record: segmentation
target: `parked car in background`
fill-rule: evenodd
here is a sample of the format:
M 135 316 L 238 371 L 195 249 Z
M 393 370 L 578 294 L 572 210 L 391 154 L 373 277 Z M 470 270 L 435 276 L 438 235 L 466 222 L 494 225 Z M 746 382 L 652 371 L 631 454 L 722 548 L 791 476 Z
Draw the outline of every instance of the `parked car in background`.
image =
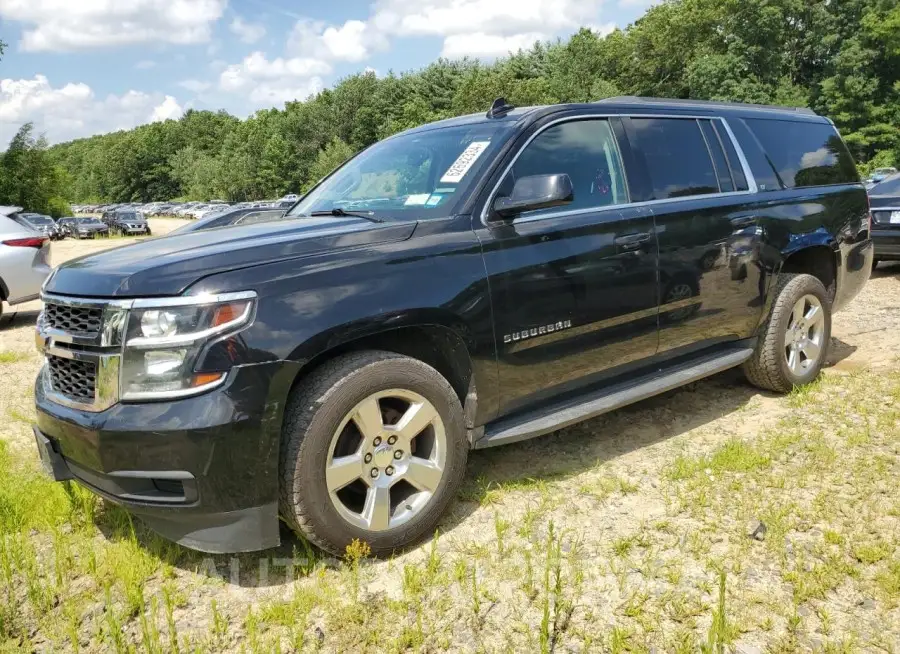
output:
M 872 233 L 875 249 L 875 264 L 881 261 L 900 261 L 900 174 L 895 174 L 884 179 L 869 190 L 869 196 L 872 215 Z
M 898 173 L 897 169 L 893 167 L 883 167 L 875 170 L 870 177 L 870 181 L 875 184 L 879 183 L 889 177 Z
M 93 217 L 67 217 L 59 219 L 58 225 L 66 232 L 66 234 L 79 239 L 90 238 L 94 238 L 98 236 L 105 236 L 109 234 L 109 228 L 105 223 L 98 219 Z
M 150 226 L 145 217 L 140 212 L 116 210 L 104 213 L 101 219 L 103 223 L 107 225 L 111 234 L 132 235 L 152 235 Z
M 285 213 L 283 209 L 265 209 L 245 208 L 226 211 L 205 217 L 189 223 L 172 231 L 169 235 L 179 234 L 231 226 L 245 225 L 276 221 L 282 219 Z
M 22 226 L 29 228 L 47 237 L 52 240 L 57 240 L 65 236 L 58 228 L 56 223 L 50 216 L 34 213 L 26 212 L 18 213 L 15 219 Z
M 0 315 L 3 311 L 2 301 L 13 305 L 39 298 L 41 287 L 51 270 L 49 262 L 50 238 L 21 224 L 18 219 L 21 207 L 0 206 Z

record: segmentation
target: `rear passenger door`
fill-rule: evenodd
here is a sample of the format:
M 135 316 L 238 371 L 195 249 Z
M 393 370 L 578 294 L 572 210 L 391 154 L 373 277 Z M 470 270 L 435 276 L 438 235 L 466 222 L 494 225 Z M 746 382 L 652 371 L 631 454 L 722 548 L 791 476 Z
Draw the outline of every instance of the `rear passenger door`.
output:
M 646 207 L 631 206 L 617 130 L 621 134 L 619 119 L 575 117 L 543 127 L 516 156 L 490 199 L 509 195 L 517 178 L 546 174 L 567 174 L 573 183 L 574 200 L 570 205 L 525 213 L 511 220 L 488 213 L 479 233 L 489 280 L 498 348 L 499 375 L 502 398 L 501 413 L 510 413 L 525 405 L 551 398 L 612 375 L 628 364 L 654 356 L 657 348 L 657 314 L 656 248 L 652 216 Z
M 635 116 L 624 121 L 637 160 L 645 169 L 643 183 L 647 184 L 659 247 L 659 356 L 664 357 L 679 356 L 723 342 L 746 338 L 753 334 L 763 309 L 767 280 L 759 262 L 759 219 L 752 204 L 748 179 L 725 123 L 717 118 Z

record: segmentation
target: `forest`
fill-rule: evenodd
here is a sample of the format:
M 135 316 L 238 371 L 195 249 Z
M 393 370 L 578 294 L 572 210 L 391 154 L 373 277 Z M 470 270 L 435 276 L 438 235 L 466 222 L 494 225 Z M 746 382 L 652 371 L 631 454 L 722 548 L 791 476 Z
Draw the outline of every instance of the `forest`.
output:
M 670 0 L 652 7 L 634 24 L 602 36 L 584 27 L 566 40 L 540 43 L 489 64 L 470 59 L 437 61 L 420 70 L 378 76 L 370 71 L 350 76 L 312 98 L 261 111 L 243 120 L 226 113 L 189 110 L 181 118 L 50 146 L 26 124 L 0 159 L 0 204 L 11 202 L 49 210 L 62 198 L 74 202 L 110 202 L 216 198 L 239 200 L 277 197 L 288 192 L 301 192 L 354 153 L 389 135 L 423 123 L 462 114 L 485 111 L 499 95 L 518 106 L 589 101 L 620 95 L 723 100 L 809 107 L 836 122 L 863 174 L 874 167 L 900 163 L 900 3 L 896 0 Z

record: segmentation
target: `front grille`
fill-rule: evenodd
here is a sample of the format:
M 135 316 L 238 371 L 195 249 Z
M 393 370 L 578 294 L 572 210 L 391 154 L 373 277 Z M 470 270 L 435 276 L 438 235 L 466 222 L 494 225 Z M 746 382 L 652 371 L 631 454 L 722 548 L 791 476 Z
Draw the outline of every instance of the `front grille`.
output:
M 80 361 L 59 357 L 48 354 L 47 359 L 51 385 L 53 390 L 75 401 L 83 403 L 92 403 L 95 399 L 96 377 L 96 364 L 92 362 Z
M 49 302 L 44 307 L 44 323 L 46 327 L 63 331 L 76 336 L 93 336 L 100 332 L 102 320 L 102 308 L 74 306 L 63 304 L 56 304 Z

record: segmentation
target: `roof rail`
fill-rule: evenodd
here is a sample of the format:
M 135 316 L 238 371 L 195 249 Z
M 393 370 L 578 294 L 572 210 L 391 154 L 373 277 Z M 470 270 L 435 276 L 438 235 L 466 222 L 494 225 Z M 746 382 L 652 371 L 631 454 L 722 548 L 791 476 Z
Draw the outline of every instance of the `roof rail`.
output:
M 672 99 L 635 96 L 619 96 L 600 100 L 596 103 L 623 103 L 646 104 L 673 104 L 687 106 L 692 106 L 732 108 L 743 108 L 787 112 L 795 113 L 801 115 L 818 116 L 815 112 L 809 108 L 731 102 L 683 99 Z

